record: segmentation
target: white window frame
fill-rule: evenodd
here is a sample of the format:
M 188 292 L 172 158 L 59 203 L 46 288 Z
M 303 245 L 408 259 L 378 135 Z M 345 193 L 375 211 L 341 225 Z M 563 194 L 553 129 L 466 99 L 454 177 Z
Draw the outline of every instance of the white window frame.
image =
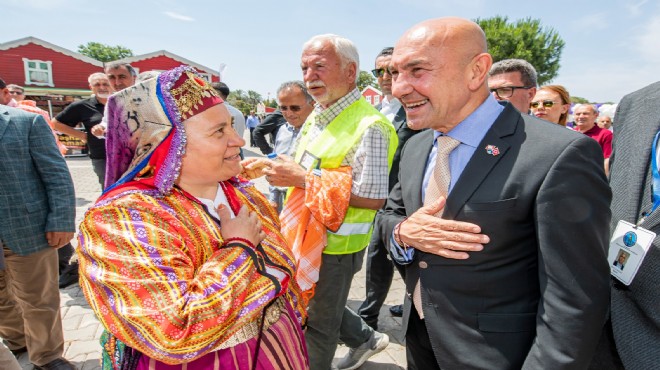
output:
M 366 101 L 370 104 L 372 104 L 372 97 L 370 95 L 366 95 L 365 97 Z
M 374 95 L 373 98 L 373 104 L 374 106 L 378 105 L 381 101 L 381 96 L 379 95 Z
M 45 61 L 33 59 L 22 58 L 24 64 L 25 80 L 24 85 L 28 85 L 45 86 L 54 87 L 52 65 L 52 61 Z M 31 80 L 30 75 L 31 72 L 45 72 L 47 75 L 47 82 L 36 82 Z M 29 65 L 30 61 L 38 64 L 45 63 L 47 66 L 47 70 L 43 70 L 38 68 L 30 68 Z

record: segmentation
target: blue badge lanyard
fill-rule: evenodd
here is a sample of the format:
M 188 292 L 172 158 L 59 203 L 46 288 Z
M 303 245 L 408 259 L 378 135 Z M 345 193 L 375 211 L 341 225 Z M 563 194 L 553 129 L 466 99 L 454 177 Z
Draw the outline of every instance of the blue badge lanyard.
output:
M 653 141 L 651 154 L 652 158 L 652 173 L 653 177 L 652 186 L 652 196 L 653 206 L 649 212 L 644 212 L 642 216 L 637 225 L 639 225 L 660 206 L 660 174 L 657 161 L 657 144 L 660 137 L 660 130 L 655 136 Z

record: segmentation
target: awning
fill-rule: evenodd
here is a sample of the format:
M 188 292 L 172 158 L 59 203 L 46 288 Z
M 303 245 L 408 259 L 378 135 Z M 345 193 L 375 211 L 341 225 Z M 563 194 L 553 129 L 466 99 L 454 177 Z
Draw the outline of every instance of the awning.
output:
M 25 95 L 38 96 L 45 96 L 58 95 L 69 96 L 88 97 L 92 95 L 91 90 L 83 89 L 60 89 L 56 88 L 34 87 L 24 87 Z

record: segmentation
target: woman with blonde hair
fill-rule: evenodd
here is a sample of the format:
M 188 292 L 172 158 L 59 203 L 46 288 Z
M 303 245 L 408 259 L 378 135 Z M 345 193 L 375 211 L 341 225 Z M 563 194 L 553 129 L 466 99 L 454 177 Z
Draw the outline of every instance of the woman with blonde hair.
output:
M 567 119 L 571 105 L 570 96 L 567 90 L 562 85 L 546 85 L 538 89 L 534 98 L 530 104 L 530 107 L 532 114 L 539 118 L 564 126 L 566 126 Z

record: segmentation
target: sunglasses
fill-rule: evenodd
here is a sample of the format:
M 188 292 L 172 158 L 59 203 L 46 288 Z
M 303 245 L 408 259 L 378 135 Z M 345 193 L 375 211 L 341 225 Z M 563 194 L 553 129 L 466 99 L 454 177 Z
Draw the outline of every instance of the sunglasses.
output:
M 534 108 L 535 109 L 539 107 L 541 105 L 546 108 L 550 108 L 554 106 L 554 105 L 558 103 L 553 102 L 555 101 L 549 100 L 543 100 L 542 102 L 540 101 L 535 101 L 530 103 L 530 108 Z
M 279 106 L 280 111 L 284 111 L 282 112 L 289 110 L 293 112 L 298 112 L 303 108 L 300 106 L 296 105 L 292 105 L 290 106 Z
M 391 74 L 389 70 L 390 69 L 384 68 L 376 68 L 378 69 L 374 69 L 370 72 L 372 73 L 374 77 L 379 78 L 379 77 L 383 77 L 385 73 Z
M 23 92 L 21 91 L 10 91 L 8 92 L 12 95 L 23 95 Z

